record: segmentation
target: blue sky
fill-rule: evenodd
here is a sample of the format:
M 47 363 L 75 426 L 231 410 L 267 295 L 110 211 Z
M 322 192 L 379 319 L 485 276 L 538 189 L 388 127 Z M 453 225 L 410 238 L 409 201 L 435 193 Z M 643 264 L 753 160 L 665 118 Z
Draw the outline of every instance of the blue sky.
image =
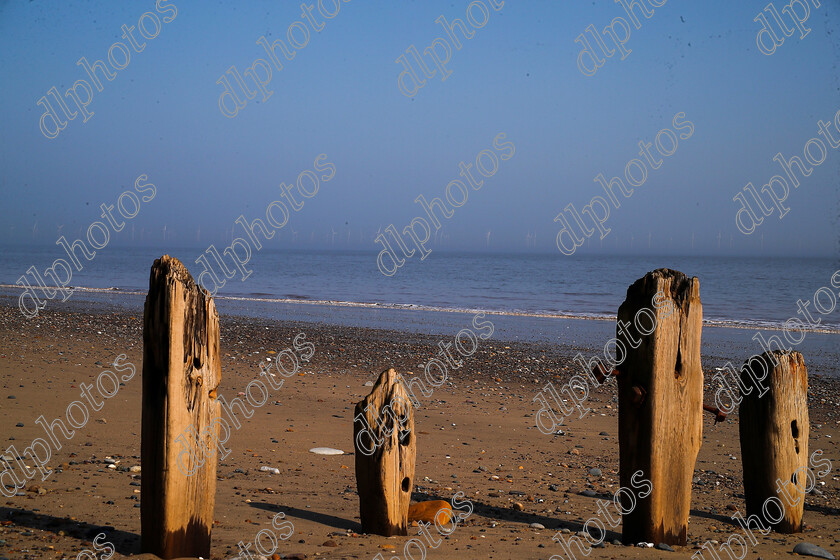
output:
M 669 1 L 631 30 L 626 60 L 613 56 L 591 77 L 579 72 L 577 38 L 590 23 L 600 30 L 626 11 L 613 1 L 505 2 L 460 50 L 453 49 L 446 81 L 433 76 L 411 99 L 399 92 L 397 57 L 413 44 L 420 51 L 446 34 L 435 18 L 464 19 L 469 2 L 347 2 L 299 52 L 273 73 L 268 101 L 250 100 L 233 119 L 219 112 L 220 78 L 232 64 L 241 72 L 266 53 L 255 41 L 285 37 L 289 24 L 302 20 L 300 2 L 170 2 L 178 12 L 128 65 L 94 94 L 87 123 L 77 116 L 54 140 L 41 133 L 39 100 L 53 85 L 62 92 L 87 75 L 76 60 L 106 60 L 109 46 L 122 39 L 122 24 L 135 26 L 143 12 L 155 12 L 155 2 L 0 2 L 0 159 L 0 242 L 55 244 L 59 225 L 73 239 L 99 216 L 99 204 L 112 203 L 144 173 L 158 190 L 132 221 L 137 243 L 160 242 L 166 225 L 168 244 L 201 246 L 223 241 L 239 215 L 264 218 L 266 204 L 278 198 L 278 184 L 291 182 L 323 152 L 337 172 L 271 242 L 269 246 L 331 246 L 335 230 L 339 248 L 375 249 L 374 232 L 393 223 L 399 230 L 423 212 L 415 197 L 442 197 L 448 182 L 458 178 L 459 161 L 471 162 L 503 131 L 517 150 L 446 222 L 442 248 L 523 251 L 534 232 L 537 250 L 555 253 L 556 215 L 570 202 L 579 209 L 603 191 L 592 181 L 597 174 L 622 175 L 626 163 L 637 156 L 639 140 L 651 141 L 681 111 L 696 129 L 609 217 L 610 234 L 601 243 L 595 235 L 580 251 L 646 251 L 649 236 L 652 252 L 835 255 L 837 248 L 839 150 L 829 149 L 826 160 L 785 201 L 790 211 L 781 221 L 776 211 L 749 237 L 736 229 L 734 197 L 750 180 L 757 188 L 782 171 L 772 158 L 778 152 L 802 157 L 804 142 L 817 135 L 817 120 L 832 121 L 840 106 L 838 74 L 838 5 L 824 1 L 811 11 L 806 38 L 795 32 L 769 57 L 757 51 L 755 18 L 769 1 Z M 128 228 L 111 243 L 132 243 Z

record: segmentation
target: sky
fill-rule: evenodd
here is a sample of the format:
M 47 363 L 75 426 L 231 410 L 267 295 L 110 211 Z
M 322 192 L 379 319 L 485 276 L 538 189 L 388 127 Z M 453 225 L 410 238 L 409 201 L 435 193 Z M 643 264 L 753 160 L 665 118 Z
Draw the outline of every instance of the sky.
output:
M 824 0 L 802 25 L 812 30 L 803 38 L 796 29 L 770 56 L 759 51 L 755 38 L 762 26 L 754 20 L 769 1 L 670 0 L 645 17 L 637 7 L 638 29 L 631 24 L 624 60 L 615 52 L 589 77 L 577 67 L 582 45 L 575 41 L 591 24 L 598 31 L 619 17 L 630 20 L 621 3 L 609 1 L 505 1 L 498 11 L 486 0 L 487 22 L 452 50 L 445 81 L 438 70 L 410 97 L 399 91 L 400 56 L 413 46 L 421 53 L 438 38 L 453 43 L 438 18 L 466 20 L 470 1 L 342 1 L 337 15 L 327 20 L 313 3 L 317 32 L 304 20 L 300 2 L 158 2 L 59 2 L 0 0 L 0 243 L 53 245 L 61 234 L 72 242 L 100 217 L 100 204 L 112 204 L 144 174 L 157 191 L 120 233 L 111 232 L 111 244 L 166 244 L 202 247 L 242 235 L 237 217 L 265 219 L 266 205 L 280 197 L 280 183 L 291 184 L 323 154 L 336 170 L 266 246 L 380 250 L 373 238 L 392 223 L 399 231 L 424 212 L 414 199 L 444 197 L 462 162 L 471 163 L 502 132 L 516 150 L 447 220 L 428 246 L 439 249 L 555 252 L 559 257 L 556 216 L 571 202 L 578 211 L 596 196 L 607 196 L 593 178 L 620 176 L 638 154 L 640 141 L 650 142 L 682 112 L 694 131 L 627 197 L 620 196 L 604 224 L 611 232 L 584 238 L 580 252 L 836 256 L 838 252 L 840 149 L 828 148 L 825 160 L 788 193 L 784 218 L 777 209 L 748 235 L 736 228 L 737 196 L 750 181 L 758 189 L 783 171 L 773 156 L 802 157 L 804 144 L 818 135 L 817 121 L 833 122 L 840 108 L 840 79 L 838 75 L 840 4 Z M 267 52 L 256 41 L 283 39 L 296 20 L 310 32 L 308 42 L 271 74 L 266 101 L 259 92 L 231 118 L 220 111 L 221 79 L 232 65 L 241 73 Z M 100 78 L 102 92 L 93 87 L 87 122 L 79 115 L 52 139 L 38 125 L 45 108 L 37 103 L 54 86 L 61 93 L 88 76 L 77 60 L 107 64 L 115 79 Z M 108 64 L 108 51 L 145 13 L 146 43 L 119 71 Z M 112 50 L 116 64 L 125 64 L 119 48 Z M 303 42 L 301 26 L 292 35 Z M 472 6 L 476 22 L 482 6 Z

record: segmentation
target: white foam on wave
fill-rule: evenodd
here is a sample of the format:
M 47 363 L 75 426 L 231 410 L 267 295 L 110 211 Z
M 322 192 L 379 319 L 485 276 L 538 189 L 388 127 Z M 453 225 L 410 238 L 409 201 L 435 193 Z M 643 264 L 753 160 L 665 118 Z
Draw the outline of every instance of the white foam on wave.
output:
M 227 301 L 256 302 L 296 305 L 307 305 L 399 310 L 410 311 L 455 313 L 471 314 L 480 313 L 497 316 L 604 321 L 616 321 L 616 315 L 604 313 L 590 313 L 485 309 L 465 307 L 447 307 L 400 303 L 362 302 L 339 300 L 303 300 L 295 298 L 288 298 L 222 295 L 216 295 L 213 299 Z M 784 329 L 784 322 L 751 319 L 741 320 L 713 318 L 703 318 L 704 326 L 713 327 L 779 331 Z M 71 288 L 82 292 L 142 296 L 146 296 L 146 291 L 113 287 L 99 288 L 73 286 Z M 805 327 L 806 332 L 829 334 L 840 334 L 840 326 L 824 325 L 816 327 Z M 17 285 L 0 284 L 0 288 L 23 289 Z

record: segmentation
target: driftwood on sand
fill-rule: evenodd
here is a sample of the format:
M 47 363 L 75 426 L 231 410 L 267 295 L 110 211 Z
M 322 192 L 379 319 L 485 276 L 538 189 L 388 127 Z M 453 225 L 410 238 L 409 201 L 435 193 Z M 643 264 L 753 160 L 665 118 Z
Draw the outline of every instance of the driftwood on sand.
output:
M 356 404 L 354 415 L 355 466 L 362 528 L 364 532 L 387 536 L 407 534 L 409 504 L 412 493 L 416 451 L 416 439 L 414 431 L 414 412 L 410 400 L 399 375 L 393 368 L 381 374 L 367 397 Z
M 815 483 L 814 475 L 809 472 L 808 457 L 809 420 L 807 404 L 807 372 L 803 357 L 799 352 L 786 352 L 774 351 L 748 360 L 742 369 L 742 400 L 739 407 L 739 426 L 747 516 L 755 515 L 769 522 L 777 532 L 792 533 L 801 531 L 805 497 L 808 485 Z M 780 516 L 778 504 L 783 504 L 783 514 L 777 523 L 772 522 Z
M 623 542 L 628 543 L 643 541 L 681 545 L 686 545 L 693 473 L 702 438 L 703 380 L 700 358 L 702 315 L 698 280 L 669 269 L 659 269 L 649 273 L 628 288 L 627 295 L 618 312 L 617 338 L 624 344 L 628 354 L 618 369 L 620 472 L 621 487 L 638 489 L 640 478 L 649 480 L 652 487 L 646 498 L 637 494 L 635 508 L 623 515 Z M 656 318 L 655 323 L 644 309 L 649 309 Z M 656 301 L 653 296 L 661 292 Z
M 141 510 L 142 550 L 167 559 L 185 556 L 209 558 L 215 499 L 217 458 L 213 451 L 217 435 L 220 406 L 214 397 L 221 378 L 219 350 L 220 336 L 218 315 L 212 298 L 197 285 L 181 262 L 167 255 L 155 261 L 151 269 L 149 290 L 145 305 L 143 342 L 141 458 L 142 462 L 142 490 Z

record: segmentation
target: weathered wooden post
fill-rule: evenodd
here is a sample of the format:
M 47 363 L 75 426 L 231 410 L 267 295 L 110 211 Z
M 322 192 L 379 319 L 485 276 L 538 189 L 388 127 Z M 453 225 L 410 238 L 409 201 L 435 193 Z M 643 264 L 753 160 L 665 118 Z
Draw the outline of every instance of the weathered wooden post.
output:
M 700 358 L 702 315 L 698 278 L 687 278 L 683 273 L 667 269 L 658 269 L 647 274 L 628 288 L 626 299 L 618 310 L 617 339 L 622 345 L 616 353 L 626 350 L 626 357 L 618 367 L 620 472 L 621 487 L 637 488 L 635 508 L 623 513 L 623 542 L 630 543 L 642 541 L 686 545 L 693 473 L 702 438 L 703 380 Z M 642 478 L 651 482 L 650 495 L 644 496 L 647 489 L 638 483 Z M 629 510 L 632 503 L 624 499 L 624 507 Z
M 214 399 L 221 378 L 219 318 L 212 298 L 196 284 L 180 260 L 165 255 L 154 262 L 151 269 L 149 291 L 145 302 L 141 449 L 142 471 L 141 526 L 143 552 L 151 552 L 165 559 L 187 556 L 209 558 L 215 499 L 217 457 L 213 452 L 218 436 L 219 403 Z
M 387 536 L 407 534 L 409 504 L 413 487 L 413 479 L 415 468 L 416 444 L 413 407 L 399 375 L 394 369 L 389 369 L 380 375 L 369 395 L 355 406 L 354 427 L 355 465 L 362 528 L 364 532 Z
M 774 351 L 748 360 L 741 369 L 742 387 L 739 414 L 739 426 L 747 516 L 755 514 L 770 523 L 776 531 L 783 533 L 801 532 L 806 490 L 813 476 L 808 470 L 809 418 L 807 404 L 807 372 L 803 357 L 799 352 Z

